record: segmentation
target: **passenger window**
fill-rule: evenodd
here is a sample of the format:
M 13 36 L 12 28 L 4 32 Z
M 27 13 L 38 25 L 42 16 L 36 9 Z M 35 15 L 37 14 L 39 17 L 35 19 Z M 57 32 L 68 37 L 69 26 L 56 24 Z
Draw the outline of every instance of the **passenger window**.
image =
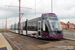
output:
M 28 30 L 35 31 L 37 30 L 36 26 L 37 28 L 36 22 L 32 22 L 34 23 L 28 23 Z
M 18 24 L 16 24 L 16 30 L 18 30 Z
M 23 30 L 25 30 L 25 26 L 24 25 Z
M 28 30 L 32 30 L 31 25 L 31 23 L 28 23 Z
M 36 26 L 37 28 L 36 23 L 37 22 L 33 22 L 32 25 L 32 30 L 35 31 L 37 30 Z
M 27 27 L 26 22 L 23 22 L 23 30 L 26 30 Z
M 14 30 L 16 30 L 16 24 L 14 24 Z

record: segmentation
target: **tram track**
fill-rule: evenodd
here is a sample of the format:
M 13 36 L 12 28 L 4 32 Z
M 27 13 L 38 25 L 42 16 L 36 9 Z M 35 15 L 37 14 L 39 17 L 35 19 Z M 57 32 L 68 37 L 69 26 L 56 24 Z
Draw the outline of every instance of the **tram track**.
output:
M 41 50 L 45 50 L 44 49 L 34 44 L 24 40 L 24 39 L 18 37 L 18 39 L 19 39 L 29 44 L 37 47 L 41 49 Z
M 19 34 L 14 34 L 9 32 L 8 34 L 10 35 L 6 35 L 6 34 L 4 35 L 12 38 L 13 37 L 17 38 L 20 42 L 24 42 L 30 45 L 32 45 L 42 50 L 52 49 L 53 48 L 57 48 L 54 46 L 74 46 L 74 50 L 75 48 L 75 41 L 67 40 L 63 39 L 59 40 L 52 40 L 54 41 L 50 40 L 46 40 L 33 38 L 27 36 L 17 35 Z M 30 40 L 31 39 L 33 40 Z
M 71 40 L 65 40 L 65 39 L 62 39 L 63 41 L 57 41 L 55 42 L 54 41 L 49 43 L 50 43 L 54 44 L 55 43 L 55 44 L 62 44 L 62 45 L 66 45 L 66 46 L 74 46 L 75 47 L 75 43 L 71 44 L 72 42 Z M 50 47 L 50 48 L 54 48 L 54 46 Z M 25 41 L 24 39 L 20 38 Z M 37 45 L 33 43 L 34 45 Z M 49 41 L 47 41 L 48 43 Z M 71 41 L 69 42 L 69 41 Z M 70 42 L 71 42 L 71 43 Z M 48 48 L 49 48 L 49 47 Z
M 50 43 L 54 43 L 61 44 L 68 45 L 72 45 L 68 43 L 73 42 L 69 40 L 64 40 L 62 41 L 51 41 L 53 42 L 50 41 Z M 32 43 L 35 45 L 37 44 Z M 49 44 L 49 41 L 47 41 L 48 42 Z M 73 46 L 75 46 L 74 44 Z M 22 39 L 22 38 L 21 37 L 21 39 Z M 24 39 L 23 38 L 23 40 L 24 40 Z M 68 42 L 69 41 L 71 42 Z
M 13 50 L 21 50 L 21 48 L 18 47 L 18 45 L 15 45 L 6 35 L 2 33 L 9 43 L 11 43 L 11 45 L 15 46 L 15 48 L 14 48 L 12 46 Z M 16 49 L 15 49 L 16 48 Z
M 30 45 L 32 45 L 38 48 L 40 48 L 39 50 L 45 50 L 29 42 L 28 42 L 18 37 L 17 35 L 16 37 L 14 35 L 15 39 L 17 38 L 18 39 L 17 41 L 15 40 L 15 41 L 13 41 L 14 44 L 17 45 L 18 48 L 20 48 L 20 50 L 25 50 L 22 48 L 23 47 L 18 45 L 19 43 L 22 44 L 22 42 L 24 42 Z M 8 36 L 7 35 L 3 34 L 7 38 L 9 35 Z M 8 39 L 10 39 L 10 37 Z M 13 35 L 12 35 L 13 36 Z M 12 38 L 12 37 L 11 38 Z M 11 41 L 12 42 L 12 41 Z M 21 42 L 21 43 L 20 42 Z M 24 44 L 24 43 L 23 44 Z

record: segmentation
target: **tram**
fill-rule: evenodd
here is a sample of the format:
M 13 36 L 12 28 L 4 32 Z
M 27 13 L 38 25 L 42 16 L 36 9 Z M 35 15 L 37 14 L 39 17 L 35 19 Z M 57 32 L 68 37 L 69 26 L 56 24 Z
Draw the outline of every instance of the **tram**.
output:
M 20 29 L 21 28 L 20 32 L 21 34 L 33 37 L 37 38 L 50 39 L 59 39 L 63 38 L 63 35 L 61 25 L 59 20 L 55 13 L 44 13 L 46 14 L 42 14 L 41 17 L 40 17 L 33 19 L 29 20 L 27 19 L 26 21 L 22 22 L 21 23 Z M 19 23 L 12 25 L 11 26 L 11 31 L 17 33 L 19 33 Z

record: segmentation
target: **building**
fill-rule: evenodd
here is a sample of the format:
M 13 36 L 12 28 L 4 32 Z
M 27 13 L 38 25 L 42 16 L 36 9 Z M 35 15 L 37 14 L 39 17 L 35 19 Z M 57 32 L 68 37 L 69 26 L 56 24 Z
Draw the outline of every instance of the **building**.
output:
M 60 22 L 61 24 L 62 29 L 66 29 L 65 23 L 64 22 Z
M 67 23 L 61 22 L 60 21 L 62 29 L 64 30 L 71 29 L 75 29 L 75 24 L 71 23 L 68 21 Z

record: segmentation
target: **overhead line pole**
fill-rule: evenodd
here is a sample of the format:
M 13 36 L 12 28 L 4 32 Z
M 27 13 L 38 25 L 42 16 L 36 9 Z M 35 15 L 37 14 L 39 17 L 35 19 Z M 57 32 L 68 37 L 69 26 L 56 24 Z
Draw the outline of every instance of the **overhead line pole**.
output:
M 20 34 L 20 7 L 21 5 L 20 4 L 21 0 L 19 0 L 19 36 Z
M 4 28 L 3 23 L 2 21 L 2 26 L 4 30 Z
M 4 28 L 4 21 L 3 23 L 3 30 Z
M 53 7 L 52 0 L 51 1 L 51 13 L 53 13 Z
M 2 22 L 3 30 L 4 28 L 4 22 Z
M 20 14 L 21 8 L 21 0 L 19 0 L 19 34 L 20 36 L 20 24 L 21 18 L 20 20 L 21 17 L 20 16 L 21 12 Z M 4 6 L 13 7 L 18 7 L 18 6 L 14 6 L 6 5 Z M 32 9 L 33 8 L 23 7 L 22 8 Z
M 6 19 L 5 29 L 7 32 L 7 17 Z
M 35 1 L 35 17 L 36 15 L 36 0 Z

